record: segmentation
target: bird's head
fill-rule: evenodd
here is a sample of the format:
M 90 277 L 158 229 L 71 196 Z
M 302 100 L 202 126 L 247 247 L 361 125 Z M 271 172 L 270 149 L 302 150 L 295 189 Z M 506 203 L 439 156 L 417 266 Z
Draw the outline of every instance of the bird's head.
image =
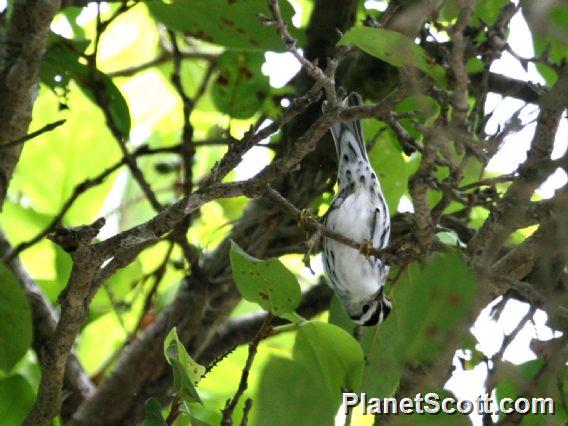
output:
M 350 305 L 347 310 L 350 317 L 356 324 L 363 326 L 373 326 L 378 324 L 385 320 L 391 311 L 392 305 L 391 301 L 384 293 L 383 289 L 381 288 L 378 293 L 367 299 L 364 299 Z

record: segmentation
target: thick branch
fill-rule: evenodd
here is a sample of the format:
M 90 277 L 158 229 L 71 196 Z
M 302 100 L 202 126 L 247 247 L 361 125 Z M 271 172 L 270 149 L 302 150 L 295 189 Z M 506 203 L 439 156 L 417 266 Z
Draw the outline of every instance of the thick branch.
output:
M 53 337 L 58 319 L 58 315 L 37 284 L 22 265 L 17 256 L 6 263 L 25 293 L 31 308 L 33 325 L 33 347 L 38 359 L 42 360 L 47 344 Z M 81 402 L 92 395 L 95 388 L 88 375 L 83 369 L 75 355 L 71 354 L 66 366 L 64 388 L 72 394 L 65 401 L 64 411 L 73 412 Z M 0 229 L 0 257 L 12 250 L 6 237 Z

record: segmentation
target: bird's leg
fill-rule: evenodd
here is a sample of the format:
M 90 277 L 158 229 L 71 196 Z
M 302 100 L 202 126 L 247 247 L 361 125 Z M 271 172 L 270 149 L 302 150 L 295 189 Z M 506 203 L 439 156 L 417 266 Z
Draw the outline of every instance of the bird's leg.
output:
M 315 273 L 311 267 L 310 262 L 310 256 L 315 253 L 316 253 L 321 244 L 322 238 L 322 232 L 318 229 L 310 235 L 311 234 L 307 230 L 311 221 L 318 221 L 316 216 L 311 209 L 302 209 L 299 215 L 298 222 L 299 226 L 306 230 L 305 241 L 305 245 L 306 249 L 304 254 L 303 261 L 304 264 L 314 275 Z

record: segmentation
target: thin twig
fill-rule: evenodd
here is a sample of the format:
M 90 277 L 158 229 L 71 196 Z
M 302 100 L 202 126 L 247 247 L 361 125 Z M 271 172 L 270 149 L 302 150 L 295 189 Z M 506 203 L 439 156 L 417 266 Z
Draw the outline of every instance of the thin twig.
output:
M 268 315 L 259 332 L 249 345 L 248 355 L 243 369 L 238 387 L 232 399 L 228 400 L 226 405 L 222 412 L 221 426 L 228 426 L 232 425 L 232 414 L 241 397 L 247 388 L 248 386 L 248 378 L 252 364 L 256 355 L 260 341 L 267 337 L 272 319 L 272 315 Z
M 50 123 L 37 130 L 11 142 L 5 143 L 7 144 L 0 145 L 0 151 L 14 147 L 22 144 L 43 134 L 51 131 L 57 128 L 65 123 L 67 119 L 62 119 L 51 123 Z

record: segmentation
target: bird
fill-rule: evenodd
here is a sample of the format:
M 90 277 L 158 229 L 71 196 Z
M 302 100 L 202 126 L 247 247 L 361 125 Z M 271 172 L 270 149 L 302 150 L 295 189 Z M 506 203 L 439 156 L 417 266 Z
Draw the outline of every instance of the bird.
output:
M 370 164 L 364 141 L 360 120 L 332 124 L 331 130 L 338 158 L 337 192 L 328 210 L 322 218 L 323 225 L 330 229 L 356 241 L 362 241 L 381 249 L 388 247 L 390 235 L 390 219 L 388 207 L 376 173 Z M 385 320 L 391 311 L 392 305 L 391 301 L 385 293 L 385 284 L 390 266 L 373 256 L 365 256 L 361 251 L 324 236 L 322 258 L 324 269 L 329 286 L 334 290 L 345 310 L 353 322 L 362 326 L 373 326 Z M 354 91 L 342 100 L 342 106 L 358 106 L 363 104 L 361 96 Z

